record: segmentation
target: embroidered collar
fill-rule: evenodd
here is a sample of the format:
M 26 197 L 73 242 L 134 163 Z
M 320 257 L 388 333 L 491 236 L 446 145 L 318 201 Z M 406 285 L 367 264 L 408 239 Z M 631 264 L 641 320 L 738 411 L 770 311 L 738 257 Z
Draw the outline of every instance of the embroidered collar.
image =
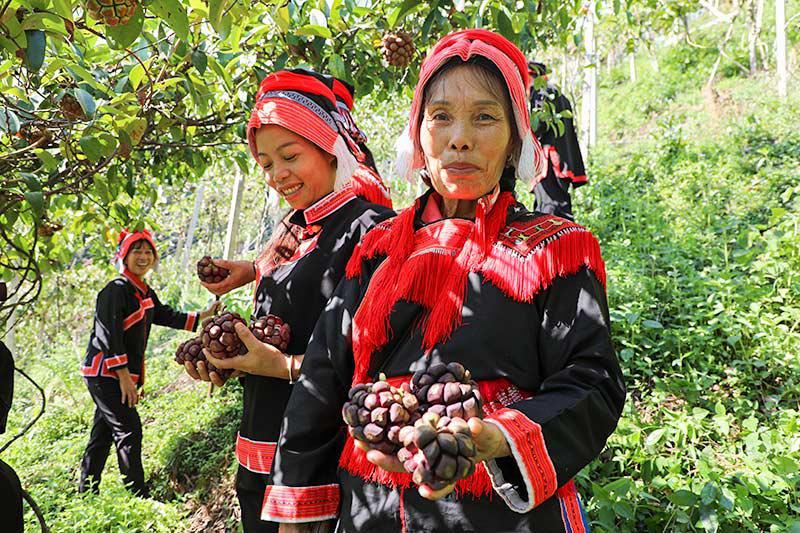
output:
M 134 274 L 125 266 L 121 274 L 125 278 L 141 292 L 145 295 L 148 291 L 148 287 L 144 281 L 140 278 Z
M 348 203 L 356 198 L 349 185 L 342 189 L 328 194 L 307 208 L 302 210 L 297 210 L 290 216 L 290 222 L 305 227 L 319 222 L 325 218 L 336 212 Z

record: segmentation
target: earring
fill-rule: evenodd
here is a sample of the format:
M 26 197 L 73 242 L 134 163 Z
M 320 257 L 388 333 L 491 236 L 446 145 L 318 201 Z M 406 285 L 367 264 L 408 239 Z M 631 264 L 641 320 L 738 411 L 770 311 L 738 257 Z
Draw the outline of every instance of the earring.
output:
M 506 159 L 505 168 L 508 168 L 512 166 L 513 162 L 513 154 L 509 153 Z

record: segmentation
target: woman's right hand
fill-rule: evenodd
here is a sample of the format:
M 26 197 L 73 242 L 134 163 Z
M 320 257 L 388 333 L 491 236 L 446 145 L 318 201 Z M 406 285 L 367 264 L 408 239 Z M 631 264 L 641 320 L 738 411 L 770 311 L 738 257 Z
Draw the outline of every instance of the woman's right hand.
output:
M 212 259 L 213 264 L 229 270 L 229 275 L 225 279 L 218 283 L 212 283 L 200 282 L 208 291 L 217 296 L 220 296 L 247 284 L 255 280 L 255 271 L 254 264 L 249 261 L 230 261 L 222 259 Z
M 117 371 L 121 395 L 121 402 L 123 405 L 127 405 L 132 408 L 135 407 L 139 400 L 139 393 L 133 380 L 126 368 L 124 372 Z

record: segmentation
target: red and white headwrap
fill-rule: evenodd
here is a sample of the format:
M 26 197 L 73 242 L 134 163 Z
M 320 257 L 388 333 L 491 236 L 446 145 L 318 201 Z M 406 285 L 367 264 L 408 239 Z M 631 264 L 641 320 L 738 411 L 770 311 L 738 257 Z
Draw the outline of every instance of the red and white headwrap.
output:
M 422 65 L 411 108 L 409 124 L 396 143 L 397 155 L 396 168 L 401 177 L 412 180 L 414 171 L 424 167 L 424 159 L 419 138 L 424 90 L 432 77 L 450 58 L 459 57 L 465 62 L 473 56 L 481 56 L 494 64 L 502 75 L 509 93 L 521 145 L 518 158 L 515 162 L 517 178 L 534 185 L 546 175 L 546 161 L 540 144 L 531 131 L 527 94 L 529 79 L 527 61 L 523 53 L 511 42 L 497 33 L 480 29 L 453 32 L 442 38 L 429 52 Z
M 337 123 L 333 116 L 337 106 L 336 97 L 331 89 L 315 77 L 298 72 L 278 71 L 266 77 L 261 83 L 247 128 L 247 139 L 253 157 L 258 160 L 254 134 L 258 128 L 268 124 L 281 126 L 306 139 L 337 159 L 336 179 L 334 189 L 339 190 L 345 187 L 359 164 L 341 135 Z
M 117 267 L 121 271 L 124 265 L 124 261 L 133 244 L 138 241 L 143 240 L 150 244 L 156 257 L 156 263 L 158 260 L 158 254 L 154 239 L 150 231 L 145 228 L 139 231 L 131 232 L 124 228 L 120 233 L 118 239 L 118 246 L 112 261 Z

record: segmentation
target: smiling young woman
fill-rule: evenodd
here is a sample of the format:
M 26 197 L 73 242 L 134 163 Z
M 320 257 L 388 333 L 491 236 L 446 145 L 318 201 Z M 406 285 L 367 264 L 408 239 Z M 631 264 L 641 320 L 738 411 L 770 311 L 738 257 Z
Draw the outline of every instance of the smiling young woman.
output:
M 120 233 L 117 252 L 113 258 L 121 275 L 107 284 L 97 297 L 94 325 L 81 370 L 96 407 L 90 439 L 82 459 L 79 492 L 98 491 L 102 472 L 112 443 L 116 446 L 120 469 L 125 483 L 136 494 L 143 496 L 148 494 L 141 460 L 142 428 L 138 413 L 135 408 L 142 396 L 141 390 L 145 380 L 145 351 L 152 324 L 195 331 L 200 321 L 214 313 L 218 304 L 214 303 L 205 311 L 185 313 L 176 311 L 160 302 L 154 290 L 145 283 L 144 276 L 157 265 L 158 257 L 154 239 L 148 230 L 130 232 L 126 230 Z
M 275 316 L 289 326 L 291 334 L 285 353 L 271 345 L 260 342 L 243 326 L 236 329 L 249 351 L 241 356 L 218 361 L 207 353 L 208 360 L 219 368 L 243 372 L 244 406 L 236 446 L 236 454 L 239 465 L 236 482 L 237 495 L 242 511 L 242 525 L 246 532 L 277 531 L 278 523 L 261 519 L 261 509 L 286 405 L 315 324 L 338 283 L 345 273 L 345 267 L 362 235 L 376 224 L 394 214 L 389 208 L 359 199 L 352 190 L 351 181 L 361 167 L 356 143 L 347 138 L 337 119 L 337 99 L 332 89 L 332 78 L 305 70 L 275 72 L 262 81 L 248 125 L 248 139 L 251 153 L 263 171 L 266 184 L 284 199 L 292 209 L 279 231 L 256 262 L 219 262 L 231 271 L 232 282 L 205 286 L 219 295 L 255 279 L 256 285 L 253 313 L 254 317 Z M 208 374 L 201 362 L 196 369 L 187 362 L 187 371 L 194 377 L 223 384 L 216 373 Z M 297 235 L 298 241 L 289 254 L 277 253 L 281 235 Z

